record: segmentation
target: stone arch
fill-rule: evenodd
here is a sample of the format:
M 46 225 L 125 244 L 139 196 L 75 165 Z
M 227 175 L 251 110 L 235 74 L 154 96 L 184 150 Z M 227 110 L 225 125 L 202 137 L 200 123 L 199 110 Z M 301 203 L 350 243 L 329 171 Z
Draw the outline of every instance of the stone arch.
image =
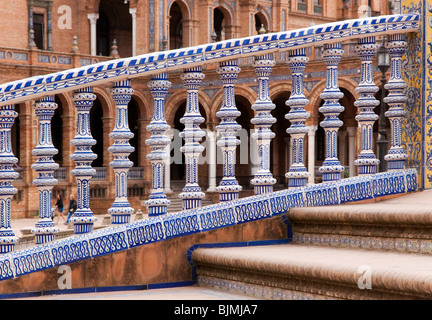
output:
M 234 11 L 226 2 L 217 6 L 213 10 L 213 30 L 216 34 L 216 41 L 221 41 L 231 39 L 233 34 L 234 18 Z
M 271 21 L 270 16 L 266 11 L 264 8 L 258 8 L 258 10 L 255 14 L 254 16 L 255 24 L 255 30 L 256 34 L 258 34 L 262 24 L 267 33 L 268 32 L 271 30 Z
M 188 45 L 186 42 L 188 33 L 187 29 L 187 25 L 186 21 L 190 20 L 190 14 L 188 6 L 183 1 L 179 0 L 173 0 L 168 6 L 167 11 L 168 9 L 167 15 L 169 18 L 169 31 L 168 29 L 169 37 L 169 49 L 178 49 Z
M 289 112 L 289 108 L 286 104 L 286 102 L 289 98 L 291 94 L 292 88 L 291 82 L 281 82 L 270 86 L 270 97 L 272 101 L 276 106 L 271 115 L 276 119 L 276 123 L 270 128 L 276 135 L 272 140 L 270 147 L 271 149 L 270 167 L 273 175 L 277 182 L 274 187 L 275 189 L 287 187 L 287 179 L 285 178 L 285 174 L 289 169 L 291 151 L 289 147 L 290 137 L 286 130 L 289 127 L 290 123 L 284 116 Z
M 186 1 L 180 0 L 170 0 L 167 6 L 167 10 L 166 12 L 167 16 L 170 16 L 170 12 L 173 4 L 176 3 L 179 5 L 183 18 L 188 20 L 192 18 L 192 11 L 189 5 Z
M 126 57 L 132 55 L 132 18 L 128 10 L 129 6 L 117 6 L 113 0 L 101 0 L 99 3 L 97 12 L 99 13 L 99 17 L 97 21 L 97 54 L 101 54 L 106 56 L 110 56 L 112 43 L 114 39 L 117 41 L 118 53 L 121 56 Z

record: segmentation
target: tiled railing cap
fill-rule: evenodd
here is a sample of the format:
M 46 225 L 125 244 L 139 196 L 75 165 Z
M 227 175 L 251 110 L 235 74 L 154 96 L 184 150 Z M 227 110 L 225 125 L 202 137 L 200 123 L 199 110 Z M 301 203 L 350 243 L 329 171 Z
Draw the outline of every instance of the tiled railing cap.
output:
M 108 61 L 60 72 L 28 78 L 0 85 L 0 106 L 36 99 L 46 95 L 53 95 L 61 92 L 75 90 L 88 86 L 93 86 L 109 82 L 181 69 L 228 60 L 309 46 L 332 42 L 339 42 L 362 37 L 396 33 L 417 32 L 419 27 L 419 14 L 402 14 L 341 21 L 295 30 L 229 40 L 187 48 L 151 53 L 138 56 Z

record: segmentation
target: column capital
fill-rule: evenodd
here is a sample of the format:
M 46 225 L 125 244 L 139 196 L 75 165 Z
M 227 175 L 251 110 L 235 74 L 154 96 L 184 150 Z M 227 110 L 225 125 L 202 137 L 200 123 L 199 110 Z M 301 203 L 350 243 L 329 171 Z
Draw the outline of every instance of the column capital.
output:
M 96 24 L 97 21 L 99 17 L 99 14 L 97 13 L 89 13 L 88 15 L 87 13 L 87 18 L 89 19 L 91 24 Z
M 129 12 L 132 16 L 133 20 L 134 19 L 136 18 L 137 8 L 129 8 Z

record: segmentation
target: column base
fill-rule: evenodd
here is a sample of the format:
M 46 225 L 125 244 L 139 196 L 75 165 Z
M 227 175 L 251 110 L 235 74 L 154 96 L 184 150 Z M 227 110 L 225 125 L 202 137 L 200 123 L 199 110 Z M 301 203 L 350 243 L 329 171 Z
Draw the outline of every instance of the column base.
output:
M 183 210 L 186 210 L 193 209 L 201 207 L 202 200 L 205 196 L 204 192 L 198 191 L 185 191 L 186 187 L 183 191 L 183 192 L 179 194 L 179 198 L 182 199 L 183 203 Z M 202 190 L 198 187 L 194 189 L 200 190 Z
M 342 176 L 342 172 L 344 172 L 345 168 L 339 164 L 331 165 L 326 165 L 324 164 L 323 166 L 319 168 L 319 172 L 323 173 L 322 174 L 322 181 L 324 182 L 328 182 L 340 180 Z
M 150 199 L 144 202 L 144 205 L 148 207 L 148 213 L 149 217 L 162 215 L 167 213 L 167 207 L 170 203 L 170 201 L 166 199 L 166 195 L 164 198 L 156 198 Z
M 71 218 L 71 222 L 73 223 L 74 231 L 75 234 L 82 234 L 92 232 L 90 231 L 93 231 L 94 222 L 98 219 L 92 216 L 84 216 L 76 215 L 76 213 L 75 212 L 75 216 Z
M 243 188 L 239 185 L 238 184 L 237 180 L 233 179 L 234 180 L 224 181 L 222 179 L 221 185 L 216 188 L 216 191 L 220 193 L 220 199 L 219 197 L 220 202 L 230 201 L 235 200 L 239 198 L 239 193 Z
M 401 170 L 405 168 L 406 164 L 407 155 L 403 153 L 404 154 L 398 154 L 400 153 L 396 154 L 389 154 L 384 157 L 384 158 L 387 162 L 387 169 L 388 171 L 395 170 Z
M 59 228 L 55 227 L 53 222 L 50 218 L 49 220 L 45 221 L 42 220 L 37 222 L 34 229 L 30 230 L 35 236 L 35 242 L 37 245 L 51 242 L 55 240 L 55 235 L 59 230 Z
M 254 184 L 254 191 L 255 195 L 258 195 L 273 192 L 273 186 L 277 181 L 273 177 L 271 173 L 270 174 L 262 175 L 255 175 L 255 178 L 250 181 L 253 186 Z
M 115 204 L 114 202 L 113 207 L 112 207 L 107 211 L 111 216 L 111 224 L 125 224 L 130 222 L 130 218 L 131 216 L 135 211 L 132 207 L 131 209 L 129 202 L 127 202 L 123 204 Z
M 11 229 L 4 231 L 0 232 L 0 254 L 4 254 L 6 253 L 13 252 L 16 244 L 19 240 L 19 238 L 15 236 L 15 235 L 12 229 Z
M 377 159 L 373 158 L 362 158 L 364 159 L 359 159 L 354 161 L 354 166 L 355 164 L 358 168 L 358 175 L 368 175 L 377 173 L 378 164 L 381 162 Z
M 259 195 L 273 192 L 273 184 L 269 185 L 254 185 L 254 191 L 255 195 Z
M 130 222 L 131 214 L 132 213 L 116 213 L 111 215 L 111 224 L 126 224 Z
M 289 172 L 285 174 L 285 177 L 288 178 L 288 186 L 289 188 L 298 187 L 303 187 L 307 185 L 310 174 L 307 172 L 305 167 L 303 167 L 297 171 L 294 170 Z

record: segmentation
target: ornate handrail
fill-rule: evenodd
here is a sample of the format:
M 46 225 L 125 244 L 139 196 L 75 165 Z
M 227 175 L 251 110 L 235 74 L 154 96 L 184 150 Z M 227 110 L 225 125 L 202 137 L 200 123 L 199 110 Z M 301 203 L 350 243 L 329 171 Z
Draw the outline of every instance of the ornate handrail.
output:
M 63 92 L 80 89 L 84 87 L 99 85 L 103 83 L 128 79 L 181 69 L 189 68 L 217 62 L 296 49 L 316 45 L 320 45 L 372 36 L 388 35 L 398 33 L 417 32 L 419 27 L 419 14 L 399 14 L 334 22 L 291 31 L 280 32 L 229 40 L 186 48 L 145 54 L 138 56 L 107 61 L 69 70 L 19 80 L 0 85 L 0 106 L 17 103 Z
M 221 136 L 217 143 L 223 154 L 223 178 L 216 191 L 220 193 L 220 202 L 228 202 L 232 209 L 240 204 L 239 211 L 244 210 L 243 201 L 259 202 L 260 196 L 269 197 L 276 181 L 270 171 L 270 142 L 274 135 L 269 128 L 276 121 L 270 114 L 274 107 L 269 94 L 269 77 L 275 64 L 274 55 L 285 52 L 292 77 L 293 90 L 286 104 L 292 110 L 284 117 L 292 123 L 287 132 L 291 135 L 293 162 L 286 176 L 290 181 L 288 186 L 304 190 L 302 201 L 291 205 L 327 205 L 331 203 L 341 203 L 415 190 L 416 170 L 404 170 L 407 156 L 401 143 L 401 121 L 405 115 L 403 104 L 406 99 L 400 61 L 407 44 L 405 33 L 419 31 L 419 14 L 403 14 L 334 22 L 302 29 L 229 40 L 187 48 L 146 54 L 140 56 L 107 61 L 74 69 L 25 79 L 0 85 L 0 171 L 2 175 L 0 193 L 0 201 L 3 205 L 0 211 L 0 254 L 12 251 L 17 239 L 10 228 L 10 200 L 16 192 L 11 183 L 19 175 L 12 169 L 18 159 L 13 156 L 11 145 L 11 128 L 17 114 L 14 110 L 14 104 L 28 100 L 36 100 L 35 108 L 39 121 L 39 133 L 38 146 L 32 151 L 39 159 L 32 167 L 39 176 L 32 182 L 40 191 L 39 203 L 40 219 L 35 229 L 40 244 L 53 241 L 56 230 L 50 218 L 51 190 L 57 181 L 52 174 L 58 165 L 51 158 L 58 152 L 52 145 L 50 120 L 57 106 L 53 95 L 67 91 L 73 91 L 73 99 L 77 112 L 77 132 L 71 143 L 77 150 L 70 156 L 77 166 L 71 173 L 77 180 L 77 210 L 72 220 L 76 234 L 92 232 L 95 219 L 90 208 L 90 180 L 98 173 L 91 165 L 96 156 L 90 148 L 97 142 L 92 137 L 89 123 L 90 110 L 96 97 L 92 86 L 114 82 L 111 92 L 116 108 L 115 127 L 109 136 L 114 142 L 108 150 L 115 157 L 110 164 L 115 174 L 115 200 L 110 210 L 113 224 L 128 225 L 133 211 L 127 199 L 127 175 L 133 163 L 127 158 L 134 149 L 128 142 L 133 136 L 128 124 L 127 106 L 133 92 L 130 79 L 149 76 L 148 86 L 153 97 L 153 117 L 146 129 L 152 134 L 145 142 L 153 150 L 146 156 L 152 167 L 152 190 L 148 200 L 144 202 L 150 217 L 165 215 L 170 201 L 164 193 L 164 171 L 168 154 L 165 148 L 172 142 L 167 133 L 170 128 L 166 121 L 164 103 L 171 84 L 168 80 L 168 72 L 182 70 L 187 94 L 187 111 L 180 121 L 186 125 L 181 135 L 186 142 L 181 150 L 185 155 L 187 167 L 187 183 L 180 196 L 183 200 L 183 210 L 190 209 L 186 215 L 197 220 L 198 214 L 211 215 L 212 207 L 201 207 L 202 192 L 198 184 L 198 158 L 203 149 L 198 144 L 203 135 L 198 126 L 203 120 L 199 113 L 198 90 L 203 77 L 202 66 L 218 63 L 217 72 L 222 83 L 222 105 L 216 115 L 221 120 L 216 129 Z M 354 105 L 361 110 L 356 118 L 361 129 L 362 152 L 354 164 L 358 166 L 359 177 L 341 180 L 341 174 L 344 170 L 337 156 L 337 131 L 343 124 L 338 117 L 344 109 L 338 101 L 343 95 L 338 86 L 338 65 L 343 54 L 341 42 L 358 40 L 355 50 L 361 59 L 360 82 L 358 88 L 359 98 Z M 253 136 L 256 140 L 260 162 L 252 182 L 256 196 L 236 202 L 242 189 L 235 176 L 236 147 L 241 143 L 236 136 L 241 127 L 235 120 L 240 114 L 234 99 L 234 86 L 240 69 L 237 64 L 239 58 L 254 58 L 253 67 L 258 77 L 258 97 L 252 108 L 257 112 L 252 121 L 257 131 Z M 325 184 L 307 186 L 309 173 L 303 163 L 304 139 L 308 131 L 304 122 L 309 116 L 305 109 L 308 101 L 303 92 L 303 72 L 308 61 L 307 47 L 323 45 L 323 59 L 327 68 L 326 86 L 320 97 L 325 101 L 319 111 L 326 116 L 320 124 L 326 135 L 326 159 L 320 168 Z M 390 92 L 385 101 L 389 106 L 386 116 L 391 122 L 392 146 L 385 159 L 389 164 L 389 172 L 375 174 L 377 162 L 372 149 L 372 128 L 377 116 L 372 111 L 377 102 L 371 95 L 377 90 L 373 82 L 371 63 L 376 50 L 375 38 L 383 35 L 388 35 L 387 45 L 391 59 L 391 76 L 386 88 Z M 210 221 L 213 227 L 226 226 L 215 222 Z M 268 216 L 273 215 L 278 210 L 272 209 Z M 244 221 L 238 216 L 235 221 Z

